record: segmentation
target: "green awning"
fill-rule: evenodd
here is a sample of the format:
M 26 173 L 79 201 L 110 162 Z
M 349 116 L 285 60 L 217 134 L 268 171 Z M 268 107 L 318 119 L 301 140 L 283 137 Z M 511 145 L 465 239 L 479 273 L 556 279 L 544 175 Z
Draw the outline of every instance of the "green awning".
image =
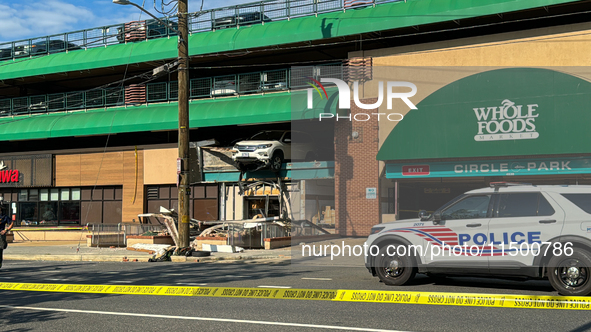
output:
M 176 130 L 178 126 L 178 103 L 167 103 L 127 107 L 65 113 L 36 114 L 29 117 L 0 118 L 0 141 L 95 135 L 104 135 L 110 133 L 119 133 L 166 130 Z M 233 98 L 198 100 L 190 102 L 190 128 L 216 126 L 263 123 L 292 120 L 291 93 L 275 93 L 273 94 L 244 96 L 239 98 Z
M 264 25 L 258 25 L 192 34 L 189 38 L 190 55 L 197 55 L 248 49 L 346 36 L 369 32 L 395 29 L 523 10 L 572 2 L 577 0 L 481 0 L 477 1 L 437 0 L 409 0 L 356 9 L 350 9 L 345 12 L 336 12 L 268 23 Z M 54 54 L 31 59 L 20 59 L 11 64 L 7 61 L 0 66 L 0 80 L 115 66 L 176 58 L 177 54 L 177 38 L 173 37 L 125 44 L 113 45 L 103 48 L 94 48 Z
M 446 85 L 424 99 L 395 126 L 380 148 L 377 159 L 387 161 L 432 159 L 554 155 L 591 153 L 591 132 L 588 125 L 591 121 L 591 82 L 576 76 L 576 73 L 566 73 L 547 69 L 533 68 L 504 68 L 475 74 Z

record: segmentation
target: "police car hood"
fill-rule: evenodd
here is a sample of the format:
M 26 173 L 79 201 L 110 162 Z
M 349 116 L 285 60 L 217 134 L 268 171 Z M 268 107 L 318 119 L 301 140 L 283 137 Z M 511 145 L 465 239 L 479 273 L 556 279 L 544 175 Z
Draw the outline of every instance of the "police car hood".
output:
M 392 225 L 394 224 L 399 225 L 405 223 L 409 223 L 413 224 L 417 222 L 421 222 L 421 221 L 420 218 L 415 218 L 413 219 L 409 219 L 397 220 L 384 223 L 381 225 Z M 422 221 L 422 222 L 429 223 L 432 221 Z

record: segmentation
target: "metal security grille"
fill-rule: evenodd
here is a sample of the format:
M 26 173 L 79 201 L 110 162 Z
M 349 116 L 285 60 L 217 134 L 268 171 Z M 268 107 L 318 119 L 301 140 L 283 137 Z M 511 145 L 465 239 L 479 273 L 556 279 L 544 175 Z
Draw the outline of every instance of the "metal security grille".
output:
M 169 85 L 169 100 L 178 100 L 178 82 L 176 81 L 171 81 Z
M 190 97 L 193 98 L 202 97 L 206 97 L 210 96 L 211 92 L 211 87 L 212 79 L 210 78 L 202 78 L 198 79 L 194 79 L 190 81 Z
M 333 78 L 342 79 L 343 76 L 342 67 L 340 64 L 336 65 L 316 66 L 317 72 L 317 78 L 315 79 L 319 80 L 322 78 Z
M 79 109 L 83 107 L 84 105 L 84 93 L 82 92 L 73 92 L 71 93 L 67 93 L 66 96 L 66 109 Z
M 246 93 L 259 91 L 261 88 L 261 73 L 249 73 L 247 74 L 242 74 L 238 75 L 238 91 L 241 93 Z
M 65 94 L 61 93 L 57 94 L 52 94 L 48 95 L 48 103 L 47 101 L 49 111 L 56 111 L 65 109 Z
M 312 78 L 318 80 L 322 77 L 342 78 L 344 74 L 341 68 L 341 63 L 304 67 L 295 67 L 291 69 L 284 69 L 245 73 L 204 78 L 198 78 L 190 80 L 190 98 L 201 98 L 247 94 L 286 90 L 293 88 L 308 88 Z M 0 100 L 0 117 L 4 116 L 34 113 L 118 106 L 125 105 L 125 89 L 121 87 L 82 91 L 74 91 L 66 93 L 51 94 Z M 174 101 L 178 100 L 178 81 L 150 83 L 144 88 L 127 88 L 128 98 L 134 97 L 133 104 L 142 104 L 148 102 L 155 102 Z M 365 68 L 365 77 L 371 77 L 371 68 Z M 142 92 L 145 96 L 141 96 Z
M 13 99 L 13 114 L 23 114 L 28 113 L 28 108 L 29 104 L 28 101 L 28 97 L 19 97 Z
M 213 77 L 213 81 L 212 96 L 229 95 L 237 94 L 236 75 L 226 75 L 224 76 Z
M 38 112 L 44 112 L 47 110 L 46 97 L 47 96 L 34 96 L 30 97 L 30 103 L 29 108 L 31 113 Z
M 112 106 L 123 105 L 124 103 L 124 92 L 123 88 L 119 87 L 121 88 L 109 88 L 105 89 L 105 106 Z
M 310 86 L 307 84 L 312 82 L 309 78 L 313 78 L 315 71 L 313 66 L 307 66 L 305 67 L 293 67 L 291 70 L 291 88 L 306 88 Z
M 284 90 L 287 89 L 287 70 L 277 70 L 275 71 L 271 71 L 263 72 L 261 76 L 261 90 L 266 91 Z
M 4 99 L 0 100 L 0 115 L 5 115 L 10 114 L 12 107 L 12 100 L 10 99 Z
M 86 102 L 86 106 L 87 108 L 96 107 L 100 107 L 104 106 L 105 101 L 104 100 L 104 90 L 100 89 L 99 90 L 95 90 L 87 91 L 85 94 Z
M 160 83 L 151 83 L 147 85 L 147 102 L 163 101 L 167 100 L 167 84 L 166 82 L 162 82 Z

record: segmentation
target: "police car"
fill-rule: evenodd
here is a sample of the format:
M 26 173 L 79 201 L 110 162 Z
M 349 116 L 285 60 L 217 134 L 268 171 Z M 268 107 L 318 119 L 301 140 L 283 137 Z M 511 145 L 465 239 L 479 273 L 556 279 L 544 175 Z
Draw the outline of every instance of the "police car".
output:
M 491 187 L 467 192 L 446 204 L 430 215 L 423 211 L 419 212 L 419 219 L 395 221 L 374 226 L 365 244 L 369 250 L 365 257 L 368 270 L 387 285 L 403 285 L 419 273 L 435 276 L 452 275 L 489 276 L 505 278 L 517 278 L 548 279 L 554 288 L 563 295 L 591 295 L 591 186 L 576 185 L 572 186 L 538 186 L 525 184 L 491 183 Z

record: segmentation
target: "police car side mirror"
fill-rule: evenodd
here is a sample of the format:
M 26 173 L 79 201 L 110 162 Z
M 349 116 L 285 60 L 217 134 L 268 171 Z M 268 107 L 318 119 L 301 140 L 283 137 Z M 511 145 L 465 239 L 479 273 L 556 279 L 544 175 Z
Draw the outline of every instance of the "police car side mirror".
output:
M 418 214 L 419 217 L 421 221 L 425 221 L 429 219 L 430 215 L 428 214 L 426 210 L 420 210 Z
M 435 212 L 433 215 L 433 223 L 436 225 L 440 223 L 441 221 L 441 213 L 439 212 Z

